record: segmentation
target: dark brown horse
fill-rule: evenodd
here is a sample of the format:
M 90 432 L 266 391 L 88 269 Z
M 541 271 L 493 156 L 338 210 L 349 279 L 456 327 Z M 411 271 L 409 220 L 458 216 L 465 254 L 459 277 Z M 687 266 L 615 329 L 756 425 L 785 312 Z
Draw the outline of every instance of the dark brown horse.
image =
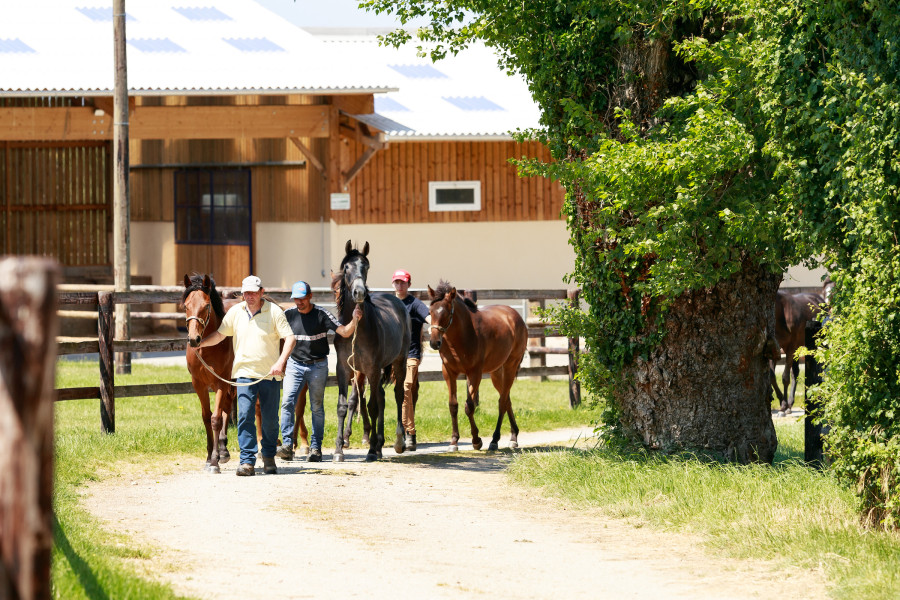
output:
M 397 414 L 395 450 L 403 451 L 402 406 L 407 357 L 411 333 L 409 316 L 403 303 L 394 294 L 370 294 L 366 284 L 369 263 L 368 259 L 369 245 L 367 241 L 362 251 L 353 248 L 348 240 L 340 272 L 334 275 L 332 286 L 336 291 L 338 317 L 342 323 L 350 323 L 355 305 L 360 305 L 363 313 L 355 332 L 349 339 L 336 335 L 334 343 L 337 356 L 336 371 L 339 391 L 337 413 L 338 417 L 336 446 L 333 461 L 343 461 L 344 425 L 348 412 L 347 386 L 355 372 L 362 376 L 361 383 L 368 382 L 372 393 L 367 406 L 373 430 L 369 438 L 369 449 L 366 460 L 373 461 L 381 457 L 385 439 L 384 430 L 385 393 L 382 386 L 389 379 L 393 379 Z M 364 391 L 354 384 L 349 403 L 354 404 Z
M 207 454 L 206 469 L 213 473 L 220 473 L 219 464 L 228 462 L 230 455 L 227 449 L 227 423 L 236 399 L 235 388 L 219 379 L 200 362 L 199 355 L 220 378 L 230 379 L 234 357 L 231 339 L 227 338 L 214 346 L 201 349 L 195 348 L 204 337 L 217 330 L 225 314 L 225 308 L 222 298 L 216 289 L 214 280 L 207 275 L 184 275 L 184 289 L 182 301 L 185 311 L 189 343 L 186 350 L 186 358 L 194 389 L 200 401 L 202 416 L 207 436 Z M 210 408 L 209 389 L 215 392 L 214 410 Z
M 805 329 L 807 321 L 817 319 L 824 301 L 822 296 L 816 293 L 804 293 L 792 294 L 779 290 L 776 297 L 775 308 L 775 338 L 785 355 L 785 365 L 782 377 L 783 394 L 773 376 L 773 387 L 780 402 L 780 412 L 786 412 L 791 409 L 794 403 L 797 380 L 799 373 L 799 365 L 795 358 L 796 350 L 805 344 Z
M 443 375 L 449 390 L 449 404 L 452 426 L 450 449 L 456 451 L 459 438 L 458 424 L 457 377 L 465 373 L 467 384 L 465 411 L 470 423 L 473 448 L 480 449 L 482 445 L 473 414 L 479 402 L 479 388 L 483 373 L 490 373 L 492 382 L 499 393 L 499 413 L 489 450 L 497 450 L 504 415 L 508 415 L 511 429 L 510 447 L 516 449 L 518 430 L 511 403 L 510 390 L 516 378 L 527 344 L 527 329 L 523 319 L 513 308 L 503 305 L 488 306 L 478 309 L 471 300 L 461 298 L 449 283 L 441 280 L 436 291 L 429 286 L 431 325 L 430 346 L 440 351 Z

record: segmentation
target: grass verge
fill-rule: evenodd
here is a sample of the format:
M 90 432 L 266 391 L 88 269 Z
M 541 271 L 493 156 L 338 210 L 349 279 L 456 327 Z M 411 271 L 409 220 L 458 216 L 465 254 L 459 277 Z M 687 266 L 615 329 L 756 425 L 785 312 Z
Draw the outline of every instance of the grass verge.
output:
M 518 484 L 542 488 L 545 494 L 571 502 L 574 506 L 595 508 L 612 517 L 633 520 L 664 530 L 700 535 L 710 550 L 723 556 L 772 560 L 802 568 L 820 568 L 827 576 L 832 597 L 841 599 L 868 600 L 900 598 L 900 535 L 869 531 L 858 526 L 858 505 L 852 492 L 838 484 L 830 475 L 803 466 L 803 423 L 776 423 L 780 447 L 774 466 L 719 464 L 691 456 L 662 456 L 648 453 L 624 456 L 598 449 L 587 451 L 527 452 L 516 459 L 509 469 L 510 478 Z

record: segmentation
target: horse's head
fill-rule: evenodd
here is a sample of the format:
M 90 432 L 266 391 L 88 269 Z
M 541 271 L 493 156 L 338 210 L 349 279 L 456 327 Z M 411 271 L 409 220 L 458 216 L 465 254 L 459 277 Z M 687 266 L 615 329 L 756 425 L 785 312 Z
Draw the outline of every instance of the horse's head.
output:
M 342 261 L 341 265 L 343 285 L 348 289 L 353 300 L 358 304 L 363 302 L 368 292 L 367 287 L 367 275 L 369 268 L 369 262 L 367 258 L 370 243 L 366 242 L 362 251 L 353 248 L 350 240 L 348 240 L 345 249 L 346 255 Z
M 431 326 L 429 343 L 432 349 L 439 350 L 442 344 L 443 336 L 452 324 L 455 310 L 455 300 L 457 296 L 456 288 L 450 286 L 448 282 L 442 280 L 439 284 L 437 290 L 433 290 L 429 284 L 428 291 L 431 301 L 430 310 Z
M 182 301 L 185 311 L 186 323 L 188 331 L 188 341 L 192 347 L 197 347 L 204 336 L 204 332 L 215 314 L 219 321 L 223 315 L 224 311 L 221 298 L 215 288 L 215 282 L 207 275 L 194 274 L 193 276 L 184 275 L 184 281 L 185 289 L 183 293 Z

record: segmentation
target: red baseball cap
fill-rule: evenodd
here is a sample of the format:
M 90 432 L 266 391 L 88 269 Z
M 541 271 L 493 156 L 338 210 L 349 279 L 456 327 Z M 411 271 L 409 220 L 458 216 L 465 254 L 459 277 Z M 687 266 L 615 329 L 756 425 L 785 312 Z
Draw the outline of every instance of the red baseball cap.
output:
M 401 280 L 408 283 L 412 280 L 410 274 L 406 271 L 401 269 L 394 272 L 392 278 L 392 282 L 397 280 Z

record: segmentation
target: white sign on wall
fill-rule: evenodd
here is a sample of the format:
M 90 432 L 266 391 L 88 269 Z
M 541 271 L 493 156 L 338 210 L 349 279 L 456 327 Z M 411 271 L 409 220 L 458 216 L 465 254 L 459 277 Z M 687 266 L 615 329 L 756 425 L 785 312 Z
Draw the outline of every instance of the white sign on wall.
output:
M 330 193 L 330 204 L 331 210 L 350 210 L 350 193 Z

